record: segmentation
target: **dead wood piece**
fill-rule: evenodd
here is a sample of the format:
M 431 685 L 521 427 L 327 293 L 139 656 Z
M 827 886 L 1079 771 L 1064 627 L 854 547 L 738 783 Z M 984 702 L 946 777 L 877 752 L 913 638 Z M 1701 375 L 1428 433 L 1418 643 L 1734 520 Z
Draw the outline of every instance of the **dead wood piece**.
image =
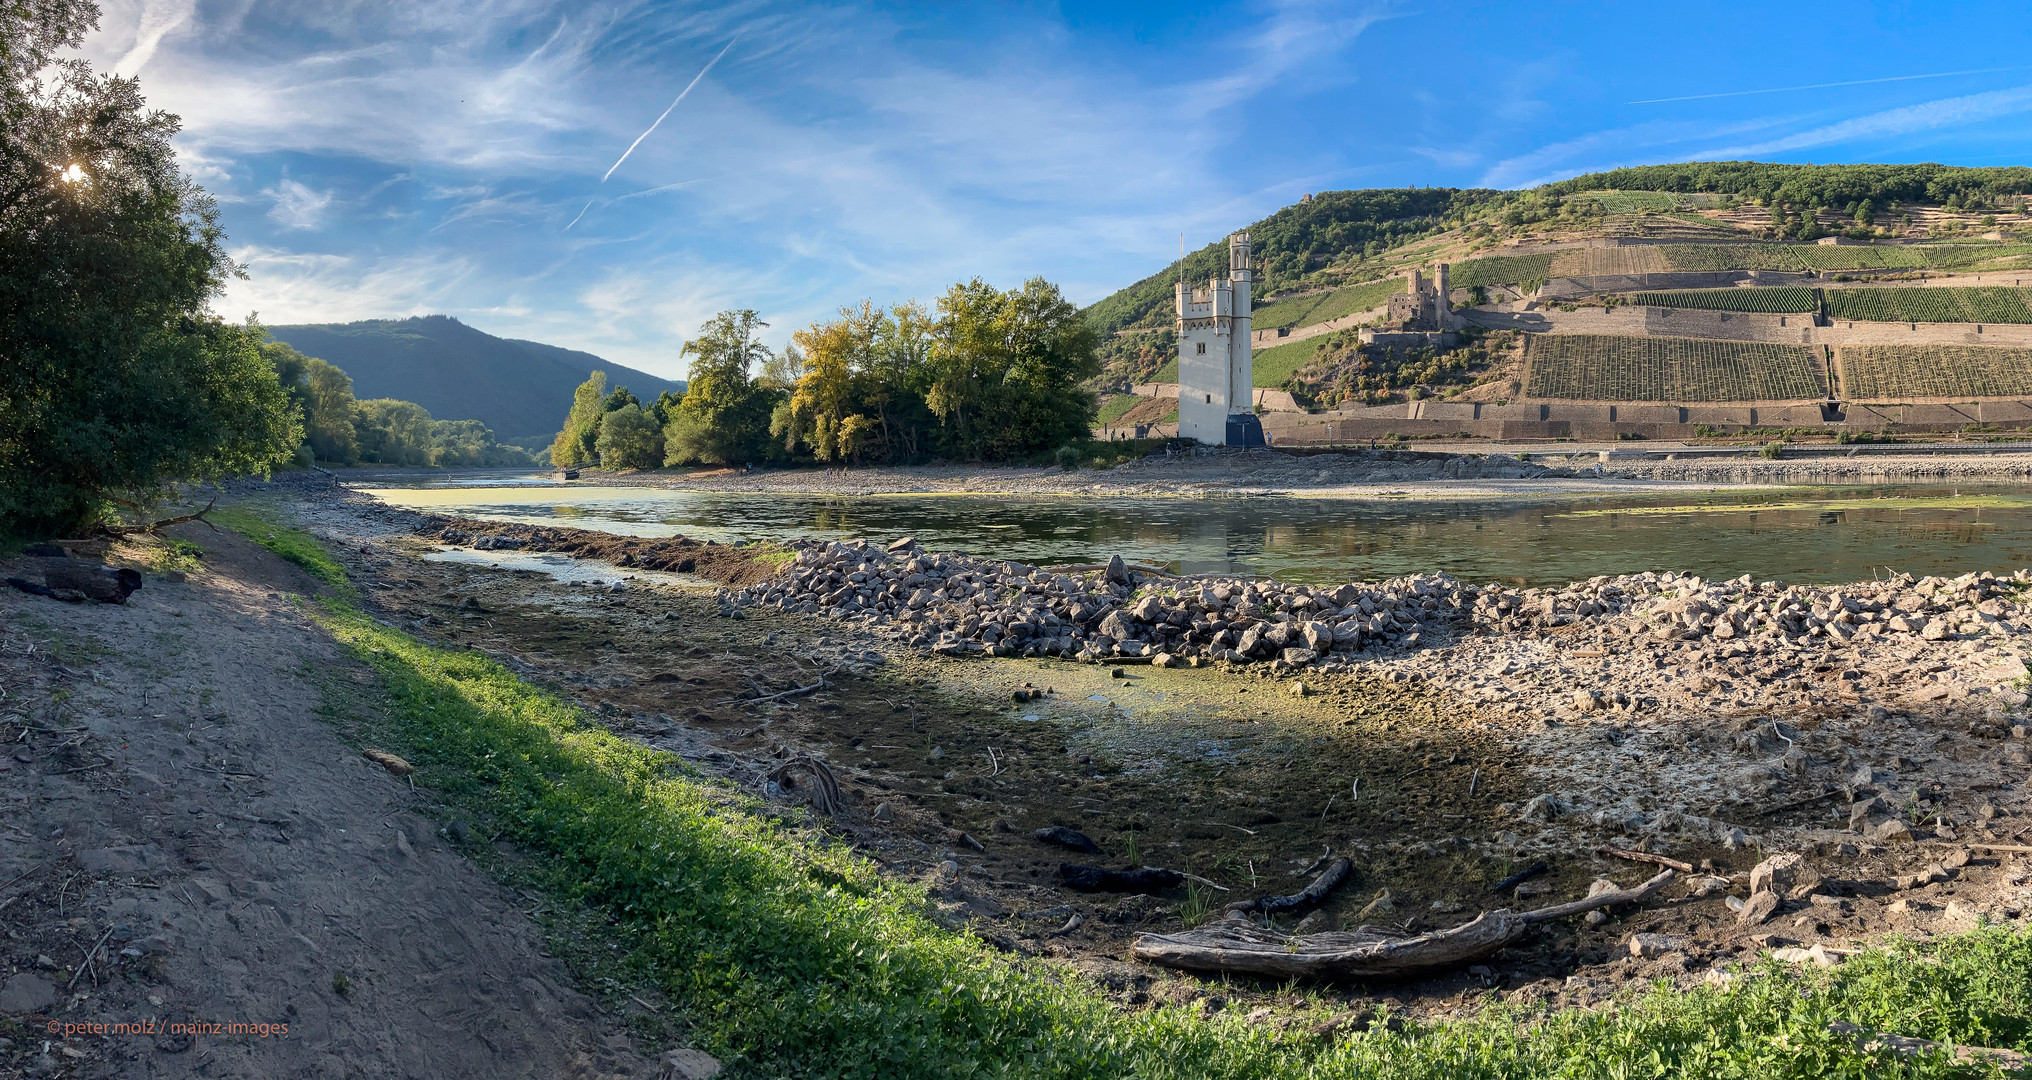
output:
M 1533 877 L 1549 870 L 1549 865 L 1541 860 L 1533 863 L 1525 868 L 1510 875 L 1500 880 L 1491 887 L 1490 893 L 1502 893 Z
M 129 568 L 117 568 L 90 561 L 66 558 L 44 560 L 43 577 L 52 597 L 63 591 L 74 592 L 101 603 L 124 604 L 132 593 L 141 587 L 142 579 L 138 572 Z
M 1379 978 L 1406 975 L 1469 961 L 1494 952 L 1522 936 L 1529 926 L 1518 914 L 1503 910 L 1487 913 L 1464 925 L 1411 937 L 1368 925 L 1353 931 L 1289 937 L 1239 922 L 1222 923 L 1219 927 L 1173 935 L 1145 935 L 1134 942 L 1131 955 L 1140 960 L 1180 969 L 1271 978 Z
M 1089 837 L 1080 831 L 1061 826 L 1050 826 L 1035 830 L 1032 836 L 1039 841 L 1090 854 L 1103 854 L 1102 849 Z
M 371 748 L 363 752 L 363 756 L 378 764 L 391 773 L 398 776 L 407 776 L 414 772 L 414 766 L 403 758 L 386 751 Z
M 815 691 L 825 686 L 825 676 L 821 676 L 819 680 L 807 686 L 798 687 L 778 693 L 764 696 L 730 699 L 717 703 L 721 705 L 734 704 L 754 704 L 797 696 Z M 835 668 L 833 672 L 827 672 L 826 676 L 836 673 L 839 669 Z
M 1657 865 L 1670 868 L 1684 874 L 1691 874 L 1695 869 L 1691 864 L 1652 853 L 1609 847 L 1604 847 L 1597 850 L 1601 855 Z
M 1833 1020 L 1827 1027 L 1831 1033 L 1851 1037 L 1859 1051 L 1866 1053 L 1888 1050 L 1905 1057 L 1916 1057 L 1929 1053 L 1950 1049 L 1950 1044 L 1919 1038 L 1874 1032 L 1856 1025 Z M 1952 1055 L 1958 1062 L 1991 1062 L 2008 1069 L 2023 1068 L 2032 1058 L 2020 1052 L 1999 1048 L 1952 1046 Z
M 1267 915 L 1308 911 L 1322 903 L 1330 893 L 1347 879 L 1352 869 L 1352 862 L 1345 858 L 1338 858 L 1331 861 L 1325 869 L 1304 889 L 1294 894 L 1263 897 L 1229 904 L 1225 908 L 1230 915 L 1259 913 Z
M 1279 979 L 1300 978 L 1360 979 L 1398 977 L 1448 967 L 1485 956 L 1521 938 L 1531 926 L 1554 919 L 1646 899 L 1678 874 L 1669 868 L 1637 887 L 1606 892 L 1578 901 L 1520 913 L 1504 909 L 1484 913 L 1468 923 L 1412 937 L 1367 925 L 1354 931 L 1292 936 L 1262 930 L 1243 922 L 1228 922 L 1212 928 L 1168 935 L 1144 935 L 1131 946 L 1135 958 L 1174 968 Z
M 844 806 L 844 799 L 834 774 L 822 761 L 812 755 L 802 755 L 779 764 L 766 775 L 766 779 L 773 782 L 786 791 L 796 790 L 798 785 L 792 774 L 802 772 L 809 778 L 810 788 L 809 801 L 814 810 L 827 816 L 835 816 Z
M 149 524 L 133 526 L 104 526 L 102 531 L 115 537 L 153 533 L 167 527 L 192 521 L 204 521 L 208 525 L 212 524 L 205 518 L 215 507 L 217 498 L 213 498 L 204 509 L 193 513 L 161 520 Z
M 1130 870 L 1119 871 L 1090 866 L 1062 863 L 1059 869 L 1062 881 L 1071 888 L 1082 891 L 1128 892 L 1153 892 L 1173 888 L 1186 880 L 1186 874 L 1173 870 L 1145 866 Z
M 1605 892 L 1584 899 L 1524 912 L 1521 917 L 1533 924 L 1584 913 L 1602 908 L 1640 902 L 1650 897 L 1677 875 L 1678 870 L 1667 868 L 1652 878 L 1634 888 Z

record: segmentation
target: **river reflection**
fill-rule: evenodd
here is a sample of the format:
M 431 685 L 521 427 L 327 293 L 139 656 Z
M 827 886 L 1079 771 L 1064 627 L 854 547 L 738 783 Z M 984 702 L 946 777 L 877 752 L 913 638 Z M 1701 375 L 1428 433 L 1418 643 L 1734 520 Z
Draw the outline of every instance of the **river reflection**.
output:
M 1440 569 L 1470 580 L 1544 584 L 1645 570 L 1676 569 L 1713 577 L 1741 576 L 1822 582 L 1860 580 L 1902 570 L 1924 575 L 2032 567 L 2032 499 L 2016 487 L 1790 489 L 1742 494 L 1636 498 L 1431 501 L 1396 498 L 1044 498 L 912 495 L 855 497 L 735 494 L 567 485 L 474 488 L 450 479 L 425 486 L 370 489 L 391 504 L 476 517 L 559 524 L 638 535 L 685 535 L 724 542 L 809 536 L 886 541 L 911 534 L 928 547 L 1048 564 L 1099 561 L 1113 554 L 1186 572 L 1234 572 L 1313 582 L 1384 578 Z M 1657 513 L 1667 506 L 1688 506 L 1687 512 Z

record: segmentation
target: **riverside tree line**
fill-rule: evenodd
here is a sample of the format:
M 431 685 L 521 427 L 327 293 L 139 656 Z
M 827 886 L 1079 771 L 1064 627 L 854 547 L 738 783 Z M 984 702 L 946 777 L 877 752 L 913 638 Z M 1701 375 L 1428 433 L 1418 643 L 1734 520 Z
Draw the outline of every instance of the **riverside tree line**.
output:
M 930 308 L 914 301 L 885 309 L 867 301 L 797 332 L 781 352 L 773 352 L 754 337 L 765 325 L 752 310 L 722 312 L 681 349 L 691 362 L 686 392 L 643 403 L 624 388 L 608 388 L 600 371 L 580 386 L 550 455 L 555 465 L 633 469 L 681 465 L 781 462 L 904 463 L 929 460 L 1004 460 L 1054 452 L 1073 460 L 1090 436 L 1098 401 L 1082 384 L 1098 373 L 1097 332 L 1056 286 L 1038 278 L 1005 292 L 977 280 L 953 285 Z

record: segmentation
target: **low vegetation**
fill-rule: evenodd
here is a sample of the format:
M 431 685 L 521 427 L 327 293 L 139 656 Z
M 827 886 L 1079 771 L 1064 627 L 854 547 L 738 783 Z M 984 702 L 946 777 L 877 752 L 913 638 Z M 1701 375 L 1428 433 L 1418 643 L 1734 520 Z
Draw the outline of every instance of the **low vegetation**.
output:
M 1818 310 L 1818 304 L 1812 288 L 1790 286 L 1765 288 L 1730 288 L 1631 293 L 1625 298 L 1629 304 L 1642 306 L 1758 313 L 1810 313 Z
M 1549 278 L 1554 254 L 1546 253 L 1529 255 L 1495 256 L 1467 260 L 1450 266 L 1450 286 L 1457 288 L 1470 288 L 1493 285 L 1525 285 L 1527 293 Z
M 1813 399 L 1826 397 L 1825 369 L 1821 347 L 1681 338 L 1592 335 L 1540 335 L 1527 339 L 1525 393 L 1535 398 L 1625 401 L 1706 402 Z
M 2004 287 L 1882 288 L 1828 290 L 1825 294 L 1829 318 L 1863 321 L 2032 324 L 2032 290 Z
M 1961 398 L 2032 395 L 2032 349 L 1938 344 L 1934 345 L 1875 345 L 1843 346 L 1836 351 L 1844 396 L 1852 400 L 1891 401 L 1913 398 Z

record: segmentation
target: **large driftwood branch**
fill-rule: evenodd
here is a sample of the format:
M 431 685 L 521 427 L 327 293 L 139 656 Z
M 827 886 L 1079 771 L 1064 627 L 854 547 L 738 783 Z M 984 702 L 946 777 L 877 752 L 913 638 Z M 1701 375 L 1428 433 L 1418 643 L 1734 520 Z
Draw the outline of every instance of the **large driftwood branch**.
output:
M 1266 915 L 1307 911 L 1317 906 L 1347 878 L 1352 868 L 1351 860 L 1339 858 L 1333 860 L 1306 888 L 1295 894 L 1265 897 L 1228 904 L 1226 910 L 1231 914 L 1261 913 Z
M 192 521 L 204 521 L 209 525 L 206 517 L 216 506 L 216 496 L 203 509 L 193 513 L 161 520 L 146 525 L 124 526 L 109 525 L 101 527 L 103 532 L 116 537 L 140 534 L 151 534 L 168 527 Z
M 1463 925 L 1411 937 L 1365 924 L 1353 931 L 1291 936 L 1261 930 L 1245 922 L 1231 921 L 1212 928 L 1169 935 L 1145 935 L 1134 942 L 1131 955 L 1140 960 L 1174 968 L 1275 979 L 1308 978 L 1365 979 L 1399 977 L 1456 965 L 1491 954 L 1522 937 L 1533 925 L 1602 908 L 1644 900 L 1677 875 L 1670 868 L 1635 888 L 1604 892 L 1582 900 L 1519 913 L 1506 909 L 1488 912 Z

